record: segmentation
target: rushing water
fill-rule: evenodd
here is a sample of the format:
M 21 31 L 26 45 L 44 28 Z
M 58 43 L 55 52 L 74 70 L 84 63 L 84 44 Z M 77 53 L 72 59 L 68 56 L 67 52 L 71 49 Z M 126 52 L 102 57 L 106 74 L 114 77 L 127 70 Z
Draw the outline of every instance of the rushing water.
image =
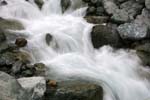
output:
M 103 86 L 105 93 L 104 100 L 147 100 L 150 96 L 150 84 L 148 80 L 144 76 L 140 76 L 138 72 L 145 73 L 140 63 L 139 59 L 136 55 L 134 51 L 124 50 L 115 50 L 108 46 L 104 46 L 99 49 L 94 49 L 91 43 L 90 34 L 93 25 L 86 22 L 83 18 L 86 12 L 86 6 L 79 0 L 71 0 L 71 5 L 63 15 L 62 10 L 60 4 L 60 0 L 44 0 L 44 4 L 41 10 L 39 10 L 36 4 L 31 0 L 28 2 L 24 0 L 6 0 L 8 4 L 6 5 L 0 5 L 0 16 L 6 18 L 16 19 L 21 21 L 26 29 L 19 32 L 19 33 L 24 35 L 28 41 L 28 45 L 25 49 L 30 51 L 33 56 L 33 62 L 43 62 L 49 69 L 47 73 L 48 76 L 53 76 L 57 79 L 65 80 L 68 79 L 74 79 L 78 78 L 90 81 Z M 50 34 L 53 38 L 48 44 L 45 39 L 46 38 L 46 34 Z

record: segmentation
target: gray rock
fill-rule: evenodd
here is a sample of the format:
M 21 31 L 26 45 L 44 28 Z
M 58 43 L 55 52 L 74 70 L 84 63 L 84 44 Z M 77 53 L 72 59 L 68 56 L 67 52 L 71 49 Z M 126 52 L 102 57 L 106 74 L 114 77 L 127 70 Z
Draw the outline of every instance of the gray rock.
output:
M 48 86 L 50 85 L 48 84 L 47 83 L 47 88 L 46 95 L 44 100 L 103 100 L 103 91 L 102 87 L 98 86 L 97 85 L 82 81 L 66 81 L 62 82 L 59 82 L 56 88 Z
M 18 81 L 24 89 L 30 93 L 32 98 L 32 100 L 41 100 L 43 97 L 46 90 L 46 81 L 44 77 L 31 77 L 29 78 L 22 78 L 18 79 Z
M 117 10 L 119 9 L 117 5 L 112 1 L 114 0 L 103 0 L 103 3 L 102 1 L 105 11 L 109 14 L 114 14 L 116 11 Z
M 120 7 L 122 9 L 126 12 L 127 12 L 130 18 L 130 19 L 134 19 L 135 16 L 141 13 L 141 11 L 143 7 L 143 5 L 136 2 L 132 0 L 128 1 L 124 3 L 121 4 Z
M 115 25 L 106 26 L 102 25 L 98 25 L 94 26 L 92 31 L 91 34 L 93 46 L 96 48 L 98 48 L 104 45 L 110 45 L 114 47 L 120 47 L 121 41 L 120 42 L 120 37 L 119 36 Z
M 148 26 L 150 30 L 150 11 L 146 9 L 143 9 L 142 12 L 142 14 L 138 16 L 137 17 L 134 22 L 140 24 Z
M 130 19 L 128 13 L 124 10 L 117 10 L 113 15 L 111 18 L 113 22 L 120 23 L 124 23 L 129 21 Z
M 145 0 L 145 4 L 146 8 L 150 10 L 150 0 Z
M 3 72 L 0 72 L 0 91 L 1 89 L 0 94 L 0 100 L 30 100 L 28 93 L 23 89 L 17 81 L 16 79 L 9 75 Z
M 137 40 L 138 40 L 142 39 L 147 38 L 148 34 L 148 30 L 147 26 L 135 23 L 126 23 L 124 24 L 123 24 L 118 27 L 118 31 L 122 39 Z

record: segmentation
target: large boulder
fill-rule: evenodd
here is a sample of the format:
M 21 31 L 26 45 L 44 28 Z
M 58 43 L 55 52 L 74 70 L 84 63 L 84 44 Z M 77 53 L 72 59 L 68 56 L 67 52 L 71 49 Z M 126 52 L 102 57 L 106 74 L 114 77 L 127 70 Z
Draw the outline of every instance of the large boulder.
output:
M 123 24 L 118 27 L 118 31 L 122 39 L 129 40 L 137 40 L 144 39 L 148 37 L 148 29 L 146 25 L 143 25 L 135 23 L 126 23 L 124 24 Z
M 29 92 L 27 93 L 30 93 L 32 98 L 31 100 L 42 100 L 43 97 L 46 90 L 46 81 L 44 77 L 31 77 L 29 78 L 22 78 L 18 79 L 18 81 L 25 90 Z
M 44 100 L 103 100 L 103 91 L 102 87 L 98 86 L 97 85 L 82 81 L 63 81 L 65 82 L 61 82 L 57 83 L 57 87 L 54 87 L 54 83 L 53 86 L 51 82 L 51 85 L 47 84 L 47 89 Z
M 0 91 L 1 89 L 0 94 L 0 100 L 30 100 L 29 95 L 21 86 L 17 81 L 16 79 L 9 75 L 3 72 L 0 72 Z
M 106 26 L 102 25 L 98 25 L 94 26 L 92 31 L 91 34 L 92 41 L 94 48 L 98 48 L 104 45 L 110 45 L 114 47 L 120 47 L 121 43 L 120 38 L 116 29 L 116 26 L 110 25 Z

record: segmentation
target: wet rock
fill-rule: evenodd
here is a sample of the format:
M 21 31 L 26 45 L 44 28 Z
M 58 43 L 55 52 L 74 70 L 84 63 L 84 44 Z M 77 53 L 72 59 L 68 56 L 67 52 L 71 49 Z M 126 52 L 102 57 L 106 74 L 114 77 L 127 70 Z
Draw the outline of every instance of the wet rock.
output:
M 25 28 L 23 26 L 19 21 L 10 19 L 6 19 L 0 18 L 0 29 L 4 29 L 7 30 L 5 29 L 16 30 L 23 30 Z
M 47 91 L 46 91 L 44 100 L 103 100 L 103 89 L 101 87 L 94 84 L 88 83 L 89 82 L 77 81 L 66 81 L 62 82 L 58 82 L 58 86 L 55 88 L 52 87 L 47 84 Z
M 15 42 L 15 44 L 19 47 L 25 47 L 27 44 L 27 40 L 24 38 L 17 38 Z
M 118 10 L 119 9 L 117 5 L 112 1 L 114 0 L 103 0 L 103 2 L 102 2 L 105 10 L 107 13 L 111 15 L 115 13 L 117 9 Z
M 120 38 L 116 29 L 116 26 L 110 25 L 111 26 L 97 25 L 95 26 L 94 26 L 91 34 L 93 46 L 96 48 L 98 48 L 104 45 L 110 45 L 114 47 L 120 47 L 121 43 L 121 42 Z
M 119 23 L 119 24 L 127 22 L 130 20 L 128 13 L 124 10 L 117 10 L 113 15 L 111 18 L 113 22 Z
M 38 6 L 40 9 L 41 9 L 44 3 L 44 1 L 42 0 L 34 0 L 34 1 Z
M 46 81 L 44 77 L 31 77 L 29 78 L 22 78 L 18 79 L 18 81 L 24 89 L 30 93 L 32 98 L 31 100 L 42 100 L 42 99 L 44 95 L 45 90 L 46 92 Z
M 62 11 L 63 13 L 68 9 L 71 4 L 71 1 L 69 0 L 61 0 Z
M 0 91 L 1 89 L 0 94 L 0 100 L 30 100 L 29 95 L 20 85 L 17 81 L 16 79 L 9 75 L 3 72 L 0 72 Z
M 148 30 L 147 26 L 135 23 L 127 23 L 123 24 L 118 27 L 118 31 L 122 39 L 126 39 L 129 40 L 127 39 L 132 40 L 138 40 L 142 39 L 147 38 L 148 34 Z
M 150 1 L 149 0 L 145 0 L 145 4 L 146 8 L 150 10 Z
M 87 17 L 83 17 L 87 20 L 87 22 L 95 24 L 100 24 L 107 23 L 109 18 L 110 17 L 104 16 L 85 16 Z

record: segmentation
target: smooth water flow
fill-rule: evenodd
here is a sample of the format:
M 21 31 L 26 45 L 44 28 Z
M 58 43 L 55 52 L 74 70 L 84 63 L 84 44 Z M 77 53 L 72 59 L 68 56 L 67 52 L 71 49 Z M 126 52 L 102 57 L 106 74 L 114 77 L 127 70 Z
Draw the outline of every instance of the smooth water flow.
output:
M 104 100 L 147 100 L 150 96 L 150 84 L 148 80 L 144 76 L 140 76 L 139 71 L 144 74 L 144 68 L 141 66 L 139 58 L 136 55 L 134 51 L 121 50 L 117 50 L 117 51 L 112 48 L 108 46 L 104 46 L 97 50 L 93 48 L 90 37 L 90 33 L 92 29 L 93 25 L 86 22 L 83 18 L 86 12 L 86 8 L 85 4 L 83 4 L 81 0 L 71 0 L 71 5 L 63 15 L 61 7 L 60 0 L 44 0 L 44 4 L 41 11 L 37 6 L 32 0 L 28 2 L 24 0 L 5 0 L 9 3 L 6 5 L 0 5 L 0 16 L 6 18 L 16 19 L 22 22 L 26 29 L 19 32 L 19 33 L 24 35 L 28 41 L 28 45 L 25 49 L 32 53 L 33 57 L 33 62 L 43 62 L 49 69 L 47 75 L 59 80 L 78 79 L 83 79 L 97 84 L 103 86 L 105 93 Z M 49 40 L 46 40 L 47 33 L 48 35 L 53 37 Z

